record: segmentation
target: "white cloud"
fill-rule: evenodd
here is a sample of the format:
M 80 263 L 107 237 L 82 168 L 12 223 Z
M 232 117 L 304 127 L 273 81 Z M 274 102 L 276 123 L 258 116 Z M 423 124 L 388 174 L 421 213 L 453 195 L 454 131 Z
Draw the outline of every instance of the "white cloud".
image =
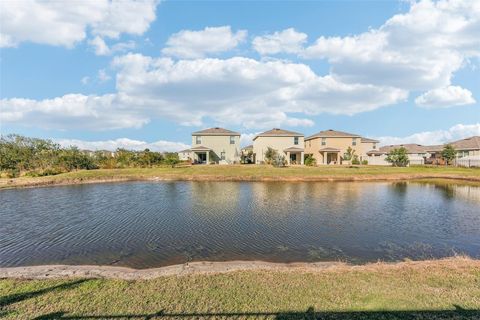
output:
M 148 148 L 152 151 L 167 152 L 174 152 L 190 148 L 190 146 L 180 142 L 176 142 L 161 140 L 153 142 L 147 142 L 138 140 L 134 140 L 126 138 L 120 138 L 113 140 L 93 141 L 89 141 L 73 139 L 54 139 L 54 141 L 64 147 L 76 146 L 80 149 L 85 150 L 105 150 L 114 151 L 118 148 L 122 148 L 130 150 L 135 150 L 140 151 Z
M 447 130 L 443 130 L 427 131 L 422 132 L 403 137 L 397 137 L 391 136 L 379 137 L 376 139 L 380 140 L 382 145 L 400 144 L 413 143 L 424 145 L 437 145 L 474 136 L 480 136 L 480 123 L 470 125 L 460 124 L 453 126 Z
M 97 77 L 100 83 L 103 83 L 110 80 L 111 78 L 111 76 L 107 74 L 106 70 L 104 69 L 100 69 L 98 72 L 98 73 Z
M 297 32 L 294 28 L 289 28 L 282 31 L 271 34 L 260 36 L 255 37 L 252 43 L 255 50 L 263 55 L 276 54 L 281 52 L 292 53 L 297 53 L 301 51 L 303 44 L 307 41 L 307 36 L 305 33 Z
M 161 51 L 165 55 L 189 59 L 192 58 L 202 58 L 209 54 L 214 54 L 224 52 L 235 48 L 247 37 L 247 30 L 240 30 L 234 33 L 232 31 L 230 26 L 223 26 L 221 27 L 207 27 L 204 29 L 199 31 L 183 30 L 170 36 L 167 42 L 167 47 Z
M 305 49 L 303 56 L 307 58 L 326 58 L 331 64 L 332 75 L 345 82 L 393 86 L 407 90 L 430 90 L 450 86 L 452 75 L 471 59 L 480 56 L 480 2 L 475 0 L 435 1 L 425 0 L 413 3 L 407 13 L 395 15 L 379 28 L 357 35 L 345 37 L 321 37 L 312 45 Z
M 80 80 L 83 85 L 87 85 L 89 83 L 90 79 L 90 77 L 86 76 L 85 76 L 80 79 L 82 80 Z
M 127 51 L 127 50 L 135 48 L 135 42 L 131 41 L 125 42 L 121 42 L 114 44 L 111 48 L 106 44 L 105 40 L 98 36 L 97 36 L 93 39 L 88 41 L 88 44 L 92 46 L 96 55 L 103 56 L 110 55 L 114 53 Z
M 19 1 L 0 1 L 0 19 L 1 23 L 0 40 L 0 47 L 14 47 L 23 42 L 29 42 L 59 46 L 72 47 L 77 43 L 84 40 L 87 36 L 87 30 L 100 39 L 107 37 L 116 39 L 123 33 L 135 35 L 142 35 L 149 27 L 150 23 L 155 20 L 155 11 L 158 0 L 132 1 L 128 0 L 112 1 L 107 0 L 85 1 L 73 1 L 66 4 L 60 1 L 17 0 Z M 97 45 L 101 45 L 97 39 Z
M 244 146 L 252 145 L 253 143 L 253 138 L 261 132 L 257 132 L 255 133 L 242 133 L 240 139 L 240 143 L 241 147 L 246 147 Z
M 6 121 L 32 123 L 38 125 L 68 128 L 72 126 L 83 126 L 100 130 L 141 126 L 154 118 L 167 118 L 184 125 L 201 125 L 206 118 L 221 124 L 264 129 L 283 126 L 312 126 L 314 121 L 301 115 L 314 115 L 323 113 L 352 115 L 361 112 L 368 111 L 405 100 L 408 94 L 400 89 L 379 86 L 343 83 L 330 76 L 317 76 L 307 65 L 280 61 L 259 61 L 247 58 L 181 60 L 175 61 L 169 58 L 154 58 L 137 54 L 128 54 L 114 59 L 112 66 L 117 72 L 116 83 L 117 93 L 100 96 L 68 95 L 58 98 L 38 101 L 26 99 L 2 99 L 0 115 Z
M 449 86 L 447 87 L 434 89 L 426 92 L 420 96 L 415 99 L 415 103 L 419 106 L 430 109 L 439 108 L 445 108 L 470 104 L 472 104 L 476 102 L 469 90 L 462 88 L 458 86 Z

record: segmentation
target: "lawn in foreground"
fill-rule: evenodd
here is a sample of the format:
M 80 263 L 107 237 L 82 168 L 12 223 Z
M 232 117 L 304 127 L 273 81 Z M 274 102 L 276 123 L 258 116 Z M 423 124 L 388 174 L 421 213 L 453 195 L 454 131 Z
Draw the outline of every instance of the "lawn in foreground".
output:
M 267 318 L 272 319 L 307 319 L 317 317 L 332 319 L 410 319 L 414 318 L 429 319 L 478 319 L 480 315 L 480 261 L 463 258 L 421 262 L 409 262 L 392 265 L 380 264 L 353 267 L 343 266 L 317 272 L 287 271 L 272 271 L 238 272 L 210 275 L 169 276 L 151 280 L 75 279 L 51 280 L 22 280 L 6 279 L 0 280 L 0 315 L 8 319 L 24 318 L 59 319 L 97 319 L 101 318 L 150 319 L 172 318 L 193 319 Z

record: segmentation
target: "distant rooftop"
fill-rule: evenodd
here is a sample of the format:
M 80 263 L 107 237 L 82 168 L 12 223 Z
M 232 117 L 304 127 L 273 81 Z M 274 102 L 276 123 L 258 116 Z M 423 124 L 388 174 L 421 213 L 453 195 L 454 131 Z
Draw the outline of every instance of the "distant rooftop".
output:
M 303 137 L 304 135 L 300 133 L 286 130 L 277 128 L 273 128 L 272 130 L 266 131 L 255 136 L 253 140 L 257 139 L 259 137 Z
M 360 137 L 360 135 L 349 133 L 340 131 L 332 130 L 334 129 L 331 129 L 327 130 L 321 131 L 306 138 L 304 139 L 306 140 L 310 140 L 315 138 L 334 137 L 352 137 L 350 138 Z
M 397 149 L 402 147 L 406 149 L 408 154 L 409 152 L 410 154 L 417 153 L 426 153 L 428 149 L 428 146 L 425 146 L 417 144 L 397 144 L 399 145 L 394 145 L 384 146 L 380 147 L 379 151 L 381 152 L 388 153 L 394 149 Z
M 203 135 L 210 135 L 214 136 L 219 135 L 217 136 L 229 135 L 240 136 L 240 133 L 229 130 L 222 128 L 218 127 L 214 127 L 214 128 L 205 129 L 200 131 L 194 132 L 193 131 L 192 136 Z
M 363 138 L 362 136 L 361 141 L 361 142 L 366 143 L 378 143 L 381 141 L 373 139 L 369 138 Z

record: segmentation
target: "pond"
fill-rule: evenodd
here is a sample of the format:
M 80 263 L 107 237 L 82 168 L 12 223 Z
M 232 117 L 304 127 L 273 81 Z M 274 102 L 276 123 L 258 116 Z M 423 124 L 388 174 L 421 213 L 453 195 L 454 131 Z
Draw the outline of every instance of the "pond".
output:
M 192 261 L 260 260 L 278 262 L 343 261 L 358 263 L 381 260 L 425 259 L 464 254 L 480 259 L 480 187 L 429 183 L 389 183 L 385 182 L 363 183 L 330 182 L 326 183 L 242 182 L 131 182 L 124 183 L 64 186 L 0 191 L 0 267 L 51 264 L 86 264 L 126 266 L 136 268 L 157 267 Z

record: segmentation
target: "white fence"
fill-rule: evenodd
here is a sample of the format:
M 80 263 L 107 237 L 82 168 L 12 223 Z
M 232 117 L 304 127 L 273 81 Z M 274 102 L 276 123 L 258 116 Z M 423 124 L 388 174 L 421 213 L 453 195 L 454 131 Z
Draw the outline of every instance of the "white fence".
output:
M 454 160 L 454 166 L 469 167 L 480 167 L 480 159 L 458 159 Z

